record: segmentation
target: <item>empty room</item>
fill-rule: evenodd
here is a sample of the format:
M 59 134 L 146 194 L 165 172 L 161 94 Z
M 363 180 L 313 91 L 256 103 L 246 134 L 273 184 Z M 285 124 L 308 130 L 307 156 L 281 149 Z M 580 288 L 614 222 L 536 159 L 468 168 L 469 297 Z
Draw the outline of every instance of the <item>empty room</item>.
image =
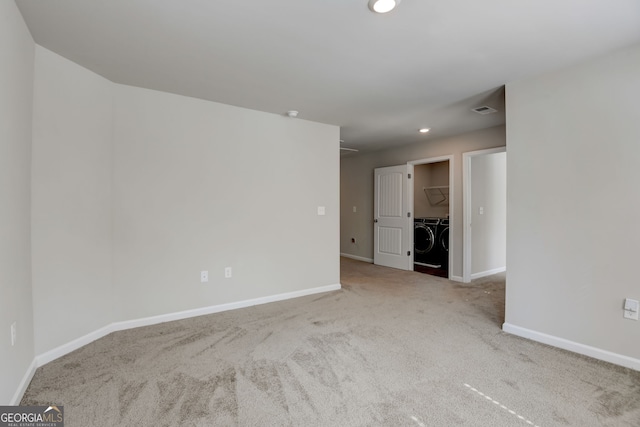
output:
M 224 2 L 191 0 L 2 0 L 0 12 L 0 406 L 0 426 L 38 418 L 59 426 L 207 425 L 226 426 L 640 426 L 640 280 L 635 266 L 640 240 L 640 144 L 640 4 L 637 0 L 489 1 L 363 0 L 333 1 L 289 0 Z

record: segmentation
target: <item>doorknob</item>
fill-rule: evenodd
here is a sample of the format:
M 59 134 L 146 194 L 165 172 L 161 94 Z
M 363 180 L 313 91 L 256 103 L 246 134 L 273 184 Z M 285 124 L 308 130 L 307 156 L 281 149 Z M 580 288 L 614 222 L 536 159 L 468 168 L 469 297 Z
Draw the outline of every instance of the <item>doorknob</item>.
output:
M 377 223 L 378 221 L 378 219 L 374 219 L 374 223 Z

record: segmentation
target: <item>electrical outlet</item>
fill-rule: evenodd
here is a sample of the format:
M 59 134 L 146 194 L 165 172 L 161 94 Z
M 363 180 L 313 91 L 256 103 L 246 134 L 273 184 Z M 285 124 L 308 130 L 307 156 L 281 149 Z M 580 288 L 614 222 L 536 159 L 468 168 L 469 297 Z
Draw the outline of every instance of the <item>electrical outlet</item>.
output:
M 225 277 L 226 278 L 231 278 L 232 276 L 232 267 L 226 267 L 224 271 Z
M 205 283 L 208 282 L 208 271 L 201 271 L 201 277 L 200 275 L 201 283 Z
M 11 325 L 11 345 L 14 346 L 17 340 L 17 327 L 16 322 L 13 322 Z

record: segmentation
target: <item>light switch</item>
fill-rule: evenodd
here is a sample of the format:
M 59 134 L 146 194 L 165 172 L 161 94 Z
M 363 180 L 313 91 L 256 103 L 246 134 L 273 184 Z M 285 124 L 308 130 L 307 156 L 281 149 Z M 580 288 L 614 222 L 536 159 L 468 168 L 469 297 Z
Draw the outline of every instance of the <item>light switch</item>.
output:
M 353 206 L 353 213 L 356 213 L 357 211 L 357 210 L 356 206 Z
M 321 216 L 325 215 L 325 207 L 323 206 L 318 206 L 317 211 L 317 215 Z
M 624 304 L 624 318 L 635 320 L 639 320 L 640 303 L 638 300 L 634 300 L 626 297 Z
M 479 215 L 483 215 L 484 213 L 484 207 L 479 207 Z

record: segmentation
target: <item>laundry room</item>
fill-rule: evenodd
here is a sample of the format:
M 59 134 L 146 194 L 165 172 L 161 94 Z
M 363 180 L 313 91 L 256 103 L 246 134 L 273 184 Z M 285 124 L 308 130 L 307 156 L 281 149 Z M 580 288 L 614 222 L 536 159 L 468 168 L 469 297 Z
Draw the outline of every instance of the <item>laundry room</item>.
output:
M 414 170 L 414 236 L 414 270 L 420 272 L 448 278 L 449 243 L 449 161 L 440 161 L 438 162 L 415 165 Z

